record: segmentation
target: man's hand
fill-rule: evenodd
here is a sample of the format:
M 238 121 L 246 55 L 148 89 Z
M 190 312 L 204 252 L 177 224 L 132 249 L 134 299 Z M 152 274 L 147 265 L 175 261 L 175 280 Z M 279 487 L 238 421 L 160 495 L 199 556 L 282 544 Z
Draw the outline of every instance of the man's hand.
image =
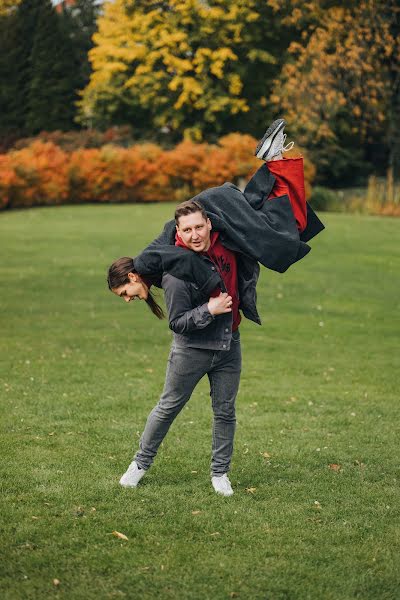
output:
M 210 313 L 213 315 L 228 313 L 232 311 L 232 297 L 225 292 L 221 292 L 219 296 L 210 298 L 207 306 Z

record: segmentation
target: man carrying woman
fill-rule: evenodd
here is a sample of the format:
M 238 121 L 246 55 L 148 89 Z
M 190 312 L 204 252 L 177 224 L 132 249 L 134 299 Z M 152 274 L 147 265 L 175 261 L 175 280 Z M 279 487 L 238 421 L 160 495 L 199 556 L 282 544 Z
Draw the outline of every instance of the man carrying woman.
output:
M 135 456 L 119 483 L 125 487 L 135 487 L 150 467 L 171 424 L 190 398 L 195 387 L 203 376 L 208 375 L 214 417 L 212 437 L 211 482 L 216 493 L 226 496 L 234 494 L 228 475 L 233 451 L 236 419 L 235 406 L 241 373 L 240 311 L 249 319 L 261 325 L 256 305 L 256 286 L 260 263 L 281 273 L 311 250 L 306 242 L 324 228 L 305 200 L 302 159 L 284 159 L 282 154 L 294 144 L 285 147 L 284 120 L 280 118 L 269 127 L 256 149 L 256 156 L 266 162 L 250 181 L 243 193 L 230 183 L 213 188 L 176 207 L 174 222 L 167 223 L 162 234 L 136 258 L 125 257 L 117 260 L 108 269 L 108 288 L 127 302 L 137 299 L 144 300 L 159 319 L 164 313 L 155 301 L 150 289 L 153 284 L 163 289 L 168 313 L 169 326 L 173 334 L 164 387 L 161 397 L 149 416 Z

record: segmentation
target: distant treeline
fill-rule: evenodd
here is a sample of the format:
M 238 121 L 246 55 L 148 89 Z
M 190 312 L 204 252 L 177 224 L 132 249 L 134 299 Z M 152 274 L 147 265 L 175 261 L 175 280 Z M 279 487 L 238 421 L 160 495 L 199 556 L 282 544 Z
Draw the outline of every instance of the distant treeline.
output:
M 342 186 L 365 181 L 368 174 L 384 175 L 389 167 L 396 179 L 400 170 L 400 10 L 397 0 L 363 0 L 344 2 L 328 0 L 247 0 L 213 0 L 194 2 L 190 0 L 114 0 L 101 5 L 95 0 L 79 0 L 58 12 L 48 0 L 20 0 L 19 4 L 5 0 L 0 5 L 0 130 L 3 151 L 11 147 L 20 137 L 33 136 L 42 131 L 85 129 L 103 131 L 113 126 L 130 126 L 135 140 L 154 141 L 168 149 L 183 139 L 212 143 L 232 131 L 259 137 L 270 120 L 279 116 L 286 117 L 288 135 L 307 151 L 317 169 L 316 182 L 323 185 Z

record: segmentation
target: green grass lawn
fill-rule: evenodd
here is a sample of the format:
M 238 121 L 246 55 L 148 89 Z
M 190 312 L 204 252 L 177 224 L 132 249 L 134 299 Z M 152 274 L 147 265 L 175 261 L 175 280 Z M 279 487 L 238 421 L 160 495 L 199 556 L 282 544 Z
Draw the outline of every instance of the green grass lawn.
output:
M 1 467 L 2 471 L 1 598 L 132 599 L 224 599 L 275 600 L 398 599 L 400 595 L 399 493 L 399 220 L 334 214 L 321 215 L 328 229 L 312 242 L 313 252 L 283 275 L 263 269 L 258 289 L 262 328 L 246 320 L 241 326 L 244 367 L 237 407 L 238 424 L 231 478 L 236 495 L 224 499 L 213 492 L 209 477 L 212 414 L 206 381 L 202 383 L 172 427 L 151 470 L 136 490 L 122 489 L 117 482 L 131 460 L 147 416 L 158 399 L 162 386 L 171 335 L 166 322 L 155 319 L 144 303 L 127 305 L 106 290 L 106 268 L 118 256 L 136 254 L 159 230 L 174 208 L 170 205 L 58 207 L 11 212 L 0 214 L 1 260 Z M 127 535 L 127 542 L 112 535 L 114 530 Z

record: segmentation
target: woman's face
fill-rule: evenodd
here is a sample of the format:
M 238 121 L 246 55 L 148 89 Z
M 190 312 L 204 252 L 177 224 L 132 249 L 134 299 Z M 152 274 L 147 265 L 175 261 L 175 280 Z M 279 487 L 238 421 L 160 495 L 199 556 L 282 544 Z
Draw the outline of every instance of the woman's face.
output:
M 129 282 L 122 285 L 116 288 L 112 289 L 113 293 L 124 299 L 127 302 L 138 299 L 139 300 L 147 300 L 149 291 L 148 288 L 144 283 L 138 274 L 134 273 L 128 273 Z

